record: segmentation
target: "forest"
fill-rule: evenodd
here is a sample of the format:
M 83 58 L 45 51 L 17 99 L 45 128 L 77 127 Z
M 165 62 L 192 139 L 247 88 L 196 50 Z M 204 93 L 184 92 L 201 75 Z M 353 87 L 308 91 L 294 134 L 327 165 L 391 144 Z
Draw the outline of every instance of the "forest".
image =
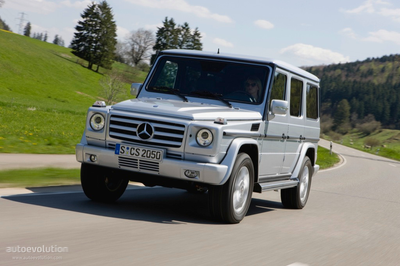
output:
M 321 80 L 320 84 L 321 88 L 321 108 L 322 122 L 325 123 L 325 127 L 332 127 L 331 129 L 340 133 L 345 134 L 349 129 L 366 122 L 379 122 L 383 128 L 396 129 L 400 129 L 400 55 L 396 54 L 377 58 L 367 58 L 366 60 L 342 64 L 338 64 L 323 66 L 304 67 L 304 69 L 318 76 Z

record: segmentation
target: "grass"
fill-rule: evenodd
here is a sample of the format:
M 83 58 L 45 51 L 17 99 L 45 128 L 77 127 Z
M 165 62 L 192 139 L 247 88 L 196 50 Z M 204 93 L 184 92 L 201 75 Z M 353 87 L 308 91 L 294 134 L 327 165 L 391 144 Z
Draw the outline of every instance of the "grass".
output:
M 50 186 L 65 185 L 80 184 L 80 169 L 69 169 L 47 168 L 40 168 L 38 169 L 10 170 L 0 172 L 0 188 L 17 187 L 35 187 Z
M 336 142 L 346 146 L 354 148 L 362 151 L 381 156 L 387 158 L 400 161 L 400 130 L 381 129 L 367 136 L 361 134 L 355 131 L 343 136 L 340 140 Z M 373 138 L 379 141 L 379 145 L 374 147 L 369 148 L 365 148 L 364 144 L 367 138 Z M 328 135 L 323 137 L 329 140 Z
M 6 104 L 0 101 L 0 152 L 5 153 L 36 153 L 59 154 L 70 154 L 75 152 L 75 146 L 79 141 L 85 126 L 85 112 L 64 112 L 54 109 L 47 109 L 36 107 L 27 107 L 21 104 Z
M 325 169 L 332 167 L 336 164 L 339 163 L 340 159 L 337 154 L 334 153 L 330 154 L 330 150 L 319 146 L 318 149 L 317 164 L 321 165 L 320 166 L 320 170 Z
M 87 63 L 73 55 L 70 49 L 12 33 L 0 31 L 0 153 L 30 153 L 71 154 L 75 152 L 74 147 L 80 140 L 84 127 L 87 109 L 96 100 L 100 99 L 101 87 L 98 82 L 108 70 L 100 68 L 99 74 L 85 67 Z M 115 63 L 112 68 L 122 75 L 126 88 L 126 99 L 131 98 L 129 93 L 130 83 L 143 81 L 146 74 L 140 71 L 123 64 Z

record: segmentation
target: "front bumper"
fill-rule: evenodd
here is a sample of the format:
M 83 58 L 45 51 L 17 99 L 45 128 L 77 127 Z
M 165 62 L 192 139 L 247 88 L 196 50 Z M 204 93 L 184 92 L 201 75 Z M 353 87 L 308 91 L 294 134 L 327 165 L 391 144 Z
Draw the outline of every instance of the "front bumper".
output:
M 159 164 L 158 172 L 151 172 L 143 170 L 137 170 L 125 167 L 120 165 L 118 159 L 119 156 L 114 154 L 113 150 L 103 148 L 80 143 L 76 147 L 76 158 L 78 162 L 84 163 L 95 164 L 106 167 L 119 169 L 156 175 L 157 176 L 162 176 L 187 181 L 194 181 L 214 185 L 221 185 L 227 178 L 228 173 L 228 165 L 205 163 L 197 163 L 192 161 L 188 161 L 165 158 Z M 199 175 L 194 178 L 187 178 L 184 173 L 187 170 L 198 171 Z M 90 159 L 90 155 L 97 155 L 97 159 L 94 163 Z

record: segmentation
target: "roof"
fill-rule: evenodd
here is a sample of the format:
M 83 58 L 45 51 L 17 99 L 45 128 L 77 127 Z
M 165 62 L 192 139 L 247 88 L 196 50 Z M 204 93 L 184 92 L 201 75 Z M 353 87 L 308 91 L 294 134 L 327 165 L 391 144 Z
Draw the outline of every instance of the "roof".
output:
M 268 64 L 273 64 L 277 66 L 290 72 L 295 73 L 309 79 L 319 83 L 320 82 L 319 78 L 312 74 L 300 68 L 279 60 L 276 60 L 269 58 L 258 56 L 252 56 L 233 54 L 214 52 L 194 50 L 173 49 L 171 50 L 164 50 L 159 53 L 162 54 L 166 54 L 188 56 L 198 56 L 212 58 L 234 60 L 245 61 L 249 61 L 257 63 Z

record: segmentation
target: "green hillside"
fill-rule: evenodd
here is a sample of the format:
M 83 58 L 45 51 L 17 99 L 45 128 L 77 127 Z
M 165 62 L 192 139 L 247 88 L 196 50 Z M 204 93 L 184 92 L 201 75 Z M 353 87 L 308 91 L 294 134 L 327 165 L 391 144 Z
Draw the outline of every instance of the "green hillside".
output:
M 70 49 L 12 33 L 0 30 L 0 152 L 15 153 L 74 153 L 74 145 L 79 142 L 84 125 L 87 108 L 92 105 L 95 100 L 99 99 L 100 88 L 99 81 L 107 71 L 102 69 L 97 73 L 86 68 L 85 62 L 72 54 Z M 123 74 L 126 85 L 126 98 L 130 98 L 128 85 L 132 82 L 140 82 L 144 80 L 145 74 L 125 65 L 115 64 L 113 68 Z
M 322 111 L 324 115 L 333 116 L 336 111 L 338 104 L 341 100 L 345 99 L 349 102 L 353 119 L 362 119 L 370 114 L 386 128 L 396 129 L 400 129 L 400 55 L 392 55 L 379 58 L 369 58 L 365 60 L 343 64 L 334 64 L 326 66 L 316 66 L 305 69 L 316 75 L 321 79 L 321 91 Z

